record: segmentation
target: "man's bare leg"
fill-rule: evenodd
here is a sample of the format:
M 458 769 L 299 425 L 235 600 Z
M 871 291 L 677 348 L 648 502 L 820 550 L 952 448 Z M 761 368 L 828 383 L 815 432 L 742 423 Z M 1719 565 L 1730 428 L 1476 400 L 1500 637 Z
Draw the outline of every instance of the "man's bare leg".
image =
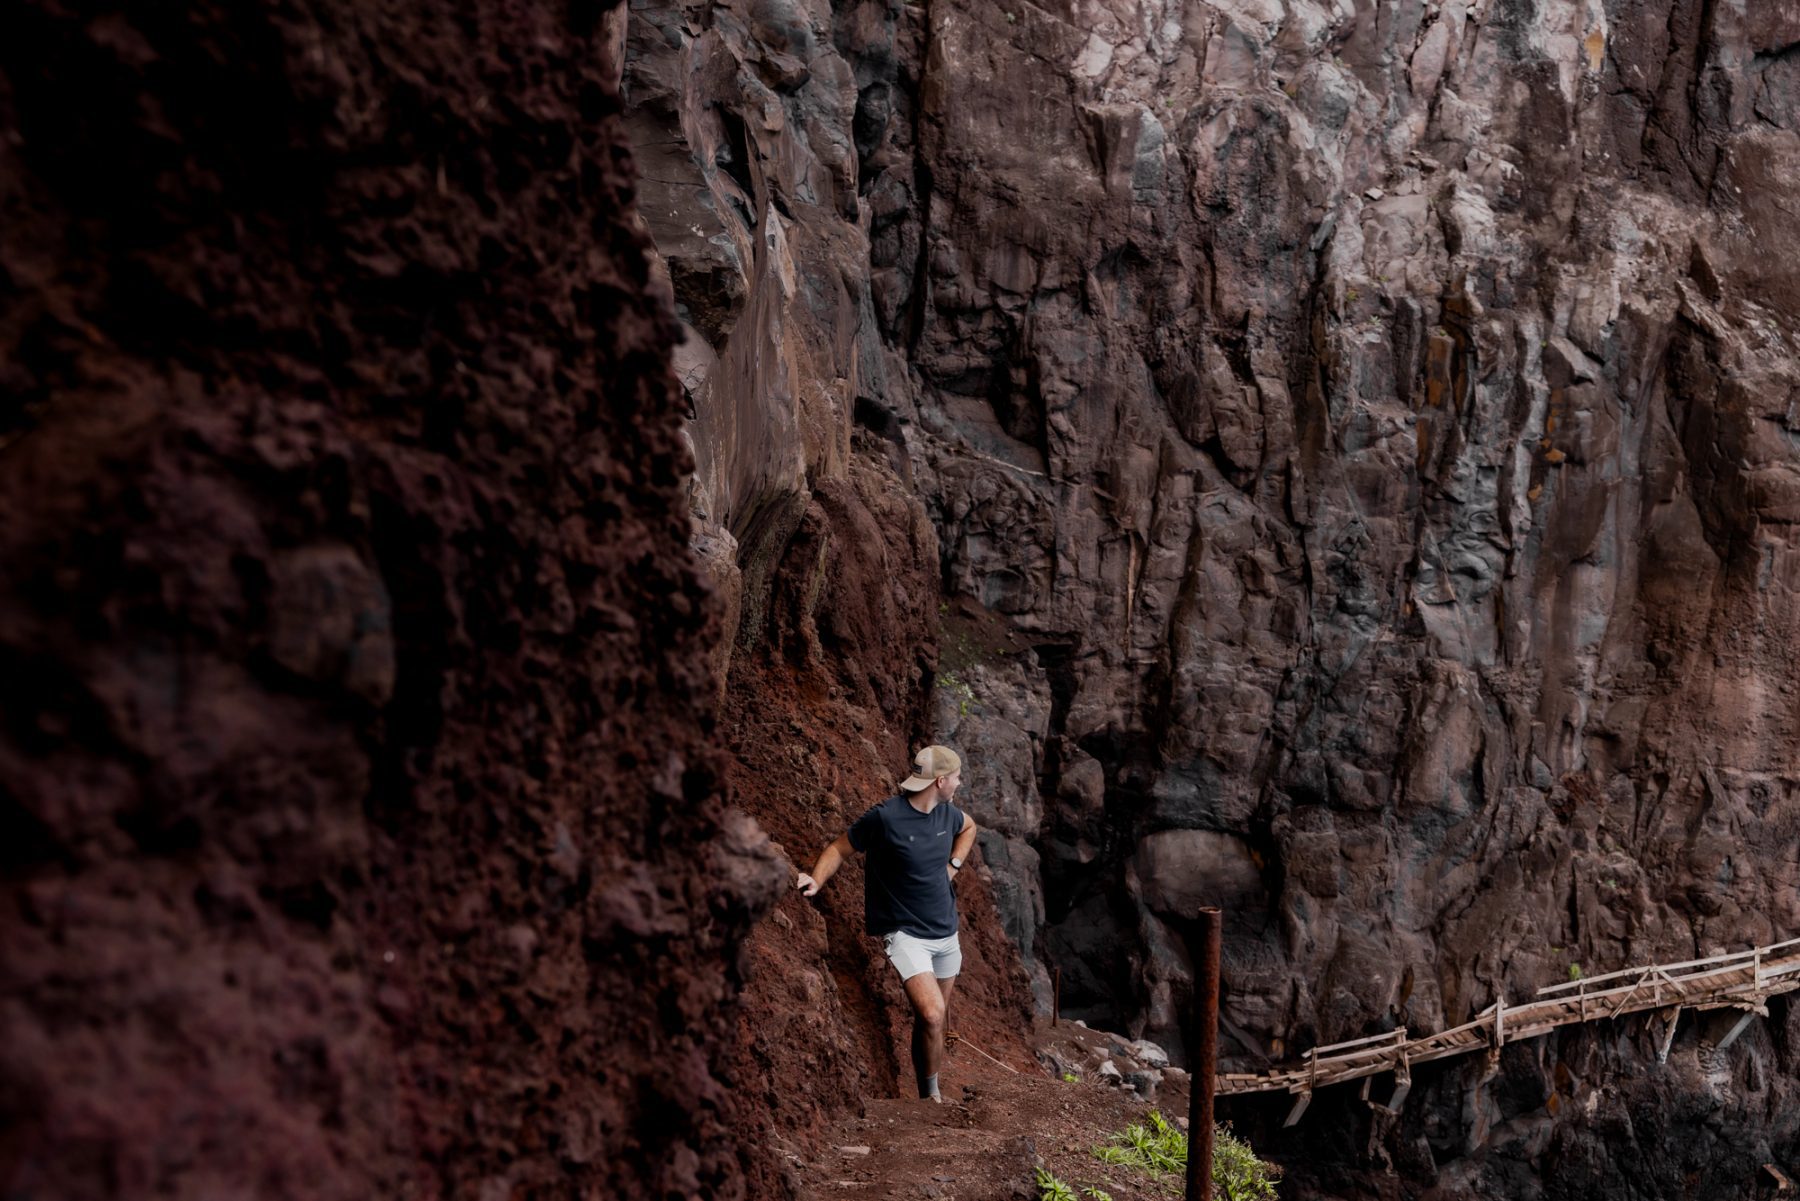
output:
M 938 1102 L 936 1080 L 941 1062 L 946 1008 L 946 991 L 928 970 L 906 979 L 903 986 L 915 1012 L 911 1044 L 913 1064 L 922 1098 Z M 954 977 L 940 983 L 953 985 Z

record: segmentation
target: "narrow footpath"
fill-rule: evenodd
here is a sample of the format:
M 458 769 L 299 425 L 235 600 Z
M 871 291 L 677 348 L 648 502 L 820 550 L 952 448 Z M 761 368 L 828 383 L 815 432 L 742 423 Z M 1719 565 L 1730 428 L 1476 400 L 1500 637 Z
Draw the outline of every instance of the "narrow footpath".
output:
M 1181 1179 L 1102 1163 L 1092 1151 L 1133 1123 L 1145 1123 L 1153 1108 L 1172 1121 L 1186 1121 L 1188 1094 L 1185 1072 L 1122 1073 L 1118 1083 L 1108 1083 L 1100 1064 L 1132 1065 L 1130 1040 L 1064 1022 L 1055 1027 L 1041 1021 L 1032 1038 L 1046 1062 L 1002 1065 L 967 1042 L 946 1049 L 943 1106 L 910 1099 L 870 1099 L 865 1116 L 846 1115 L 830 1132 L 816 1161 L 795 1163 L 801 1201 L 1011 1201 L 1038 1197 L 1034 1171 L 1041 1165 L 1077 1189 L 1096 1185 L 1117 1201 L 1166 1201 L 1181 1194 Z M 1154 1101 L 1126 1082 L 1133 1073 Z

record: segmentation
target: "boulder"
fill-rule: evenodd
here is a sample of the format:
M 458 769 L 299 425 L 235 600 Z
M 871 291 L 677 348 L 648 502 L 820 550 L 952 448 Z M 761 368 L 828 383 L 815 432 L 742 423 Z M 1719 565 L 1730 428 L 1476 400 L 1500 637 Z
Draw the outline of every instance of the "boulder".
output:
M 1133 862 L 1140 897 L 1153 911 L 1174 917 L 1195 918 L 1201 908 L 1211 906 L 1250 912 L 1267 904 L 1260 871 L 1245 841 L 1238 836 L 1206 830 L 1176 829 L 1150 834 L 1140 840 Z
M 1138 1061 L 1153 1069 L 1167 1068 L 1170 1062 L 1169 1057 L 1165 1050 L 1155 1043 L 1147 1040 L 1138 1040 L 1132 1044 L 1132 1053 Z

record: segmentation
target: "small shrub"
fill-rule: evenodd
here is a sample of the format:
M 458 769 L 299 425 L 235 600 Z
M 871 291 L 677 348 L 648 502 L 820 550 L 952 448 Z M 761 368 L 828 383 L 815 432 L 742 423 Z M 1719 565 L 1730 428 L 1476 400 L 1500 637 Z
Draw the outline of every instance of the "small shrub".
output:
M 1133 1123 L 1106 1145 L 1092 1149 L 1096 1158 L 1110 1165 L 1138 1169 L 1155 1176 L 1186 1173 L 1188 1158 L 1188 1137 L 1153 1110 L 1146 1125 Z M 1231 1133 L 1228 1126 L 1215 1126 L 1212 1172 L 1216 1196 L 1222 1201 L 1274 1201 L 1279 1170 L 1257 1158 L 1249 1144 Z
M 1075 1189 L 1045 1168 L 1039 1166 L 1036 1170 L 1036 1183 L 1039 1190 L 1039 1201 L 1079 1201 Z M 1080 1195 L 1088 1198 L 1092 1201 L 1114 1201 L 1109 1193 L 1094 1184 L 1080 1188 Z
M 975 702 L 975 698 L 972 688 L 965 682 L 961 681 L 954 672 L 942 672 L 936 678 L 937 687 L 946 691 L 956 700 L 959 716 L 968 716 Z
M 1064 1082 L 1073 1083 L 1078 1082 L 1078 1076 L 1073 1072 L 1064 1072 L 1061 1077 Z
M 1570 963 L 1568 970 L 1568 977 L 1571 982 L 1578 981 L 1584 976 L 1580 963 Z
M 1227 1127 L 1215 1127 L 1213 1173 L 1215 1196 L 1224 1201 L 1272 1201 L 1277 1195 L 1275 1184 L 1279 1179 L 1279 1169 L 1258 1159 L 1248 1142 L 1233 1135 Z
M 1156 1175 L 1185 1171 L 1187 1160 L 1187 1137 L 1165 1120 L 1159 1112 L 1151 1111 L 1149 1125 L 1134 1123 L 1129 1125 L 1108 1144 L 1094 1149 L 1093 1154 L 1103 1162 L 1116 1166 L 1140 1168 Z
M 1039 1192 L 1039 1201 L 1080 1201 L 1073 1188 L 1050 1172 L 1047 1168 L 1038 1167 L 1035 1174 L 1036 1182 Z

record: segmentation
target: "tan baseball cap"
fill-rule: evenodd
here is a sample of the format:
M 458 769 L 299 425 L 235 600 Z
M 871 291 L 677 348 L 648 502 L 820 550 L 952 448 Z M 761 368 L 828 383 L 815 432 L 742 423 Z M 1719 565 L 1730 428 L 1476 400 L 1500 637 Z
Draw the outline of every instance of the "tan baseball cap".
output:
M 914 760 L 916 772 L 899 785 L 902 790 L 910 792 L 920 791 L 932 785 L 937 778 L 953 774 L 960 769 L 960 758 L 952 749 L 939 745 L 930 745 L 919 751 Z

